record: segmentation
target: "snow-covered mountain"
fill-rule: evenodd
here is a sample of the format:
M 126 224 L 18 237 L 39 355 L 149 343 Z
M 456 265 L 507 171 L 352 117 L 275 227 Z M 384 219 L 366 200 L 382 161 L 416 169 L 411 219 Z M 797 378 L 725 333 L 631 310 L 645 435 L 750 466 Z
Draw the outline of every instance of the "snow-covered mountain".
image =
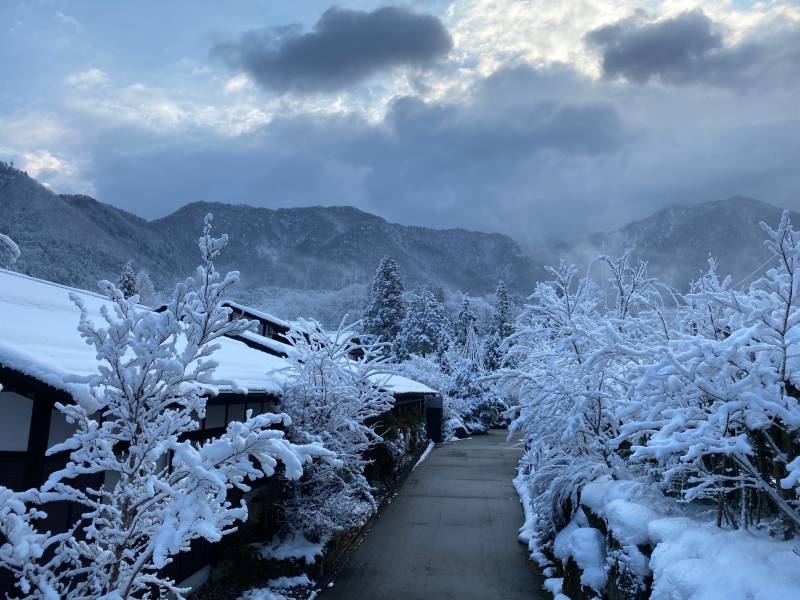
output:
M 272 287 L 306 289 L 338 289 L 369 281 L 381 256 L 391 255 L 399 262 L 407 289 L 426 284 L 477 294 L 492 292 L 501 278 L 513 289 L 525 291 L 542 272 L 508 236 L 455 229 L 442 230 L 398 225 L 350 207 L 314 207 L 271 210 L 249 206 L 214 203 L 193 203 L 160 220 L 148 221 L 86 196 L 57 195 L 22 172 L 0 163 L 0 230 L 15 239 L 23 252 L 17 268 L 27 273 L 71 285 L 93 288 L 98 278 L 115 278 L 126 261 L 132 258 L 137 267 L 149 270 L 158 287 L 191 273 L 197 262 L 196 242 L 205 213 L 214 212 L 216 231 L 228 233 L 231 241 L 220 268 L 240 270 L 243 287 Z
M 685 206 L 672 206 L 614 231 L 555 246 L 534 259 L 523 254 L 516 242 L 506 236 L 455 229 L 442 230 L 398 225 L 349 206 L 272 209 L 216 203 L 191 203 L 165 218 L 150 222 L 89 197 L 56 194 L 22 172 L 0 163 L 0 231 L 9 234 L 23 249 L 17 270 L 62 283 L 93 289 L 98 278 L 115 278 L 128 259 L 150 272 L 157 286 L 164 286 L 191 272 L 197 261 L 195 241 L 207 212 L 214 212 L 217 232 L 227 232 L 232 239 L 221 268 L 241 270 L 242 282 L 239 293 L 257 305 L 261 296 L 277 295 L 279 305 L 289 288 L 323 296 L 311 303 L 339 303 L 352 314 L 380 258 L 391 254 L 399 263 L 407 289 L 426 284 L 480 295 L 493 291 L 499 279 L 504 279 L 512 291 L 527 295 L 544 275 L 543 264 L 557 264 L 560 258 L 583 264 L 601 252 L 614 256 L 631 247 L 637 257 L 648 258 L 651 274 L 682 288 L 705 267 L 709 253 L 717 257 L 721 274 L 731 274 L 738 283 L 767 260 L 759 221 L 776 225 L 782 210 L 767 203 L 740 197 Z
M 617 256 L 627 249 L 632 249 L 635 257 L 648 259 L 650 274 L 668 282 L 682 290 L 706 268 L 709 254 L 717 259 L 720 275 L 732 275 L 733 283 L 751 281 L 747 278 L 770 257 L 763 243 L 765 236 L 759 223 L 763 221 L 773 227 L 777 226 L 783 210 L 754 198 L 734 197 L 728 199 L 701 203 L 689 206 L 674 205 L 663 209 L 645 219 L 633 222 L 613 232 L 596 234 L 583 240 L 561 244 L 551 249 L 548 259 L 558 261 L 559 257 L 584 265 L 598 254 Z M 800 215 L 792 213 L 792 221 L 800 225 Z

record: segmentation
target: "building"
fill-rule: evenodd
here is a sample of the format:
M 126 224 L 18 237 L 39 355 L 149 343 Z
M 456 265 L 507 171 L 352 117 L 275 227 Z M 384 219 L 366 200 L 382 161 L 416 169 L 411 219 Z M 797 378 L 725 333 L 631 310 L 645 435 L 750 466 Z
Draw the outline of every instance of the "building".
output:
M 39 487 L 51 473 L 66 465 L 66 453 L 46 456 L 47 448 L 68 438 L 73 432 L 72 427 L 55 407 L 56 403 L 91 403 L 88 386 L 80 381 L 81 377 L 96 373 L 98 365 L 93 348 L 87 345 L 78 333 L 79 311 L 70 298 L 70 294 L 78 294 L 95 323 L 102 323 L 101 307 L 109 301 L 103 296 L 0 269 L 0 409 L 4 418 L 0 421 L 0 485 L 16 490 Z M 214 377 L 226 383 L 211 389 L 202 428 L 186 437 L 202 439 L 219 435 L 230 421 L 243 419 L 248 408 L 257 413 L 280 411 L 280 391 L 285 378 L 288 323 L 265 313 L 230 303 L 235 315 L 255 320 L 259 323 L 258 331 L 216 341 L 220 347 L 213 357 L 219 364 Z M 193 545 L 191 552 L 179 555 L 169 567 L 171 576 L 181 583 L 197 582 L 215 557 L 213 545 L 200 541 Z M 388 376 L 382 384 L 394 392 L 397 404 L 394 410 L 426 410 L 426 405 L 435 403 L 436 392 L 416 382 L 397 376 Z M 47 506 L 48 519 L 42 525 L 52 531 L 64 530 L 77 517 L 71 504 Z M 0 573 L 0 593 L 9 589 L 8 574 Z M 87 480 L 85 485 L 100 485 L 100 481 Z

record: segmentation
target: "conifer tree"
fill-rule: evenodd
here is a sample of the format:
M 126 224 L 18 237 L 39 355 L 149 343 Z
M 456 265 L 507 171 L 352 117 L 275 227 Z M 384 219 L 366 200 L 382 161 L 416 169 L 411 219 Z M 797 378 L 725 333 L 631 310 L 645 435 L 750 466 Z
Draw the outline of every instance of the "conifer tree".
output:
M 139 295 L 139 302 L 144 305 L 153 306 L 156 301 L 156 293 L 151 279 L 147 271 L 141 270 L 137 272 L 135 280 L 135 286 L 136 290 Z
M 441 356 L 449 344 L 449 328 L 445 308 L 433 292 L 423 288 L 416 293 L 409 304 L 407 312 L 394 345 L 394 354 L 398 359 L 403 360 L 409 358 L 412 354 L 424 357 L 432 355 Z
M 137 293 L 136 280 L 136 271 L 131 260 L 129 260 L 123 267 L 117 281 L 117 288 L 122 292 L 125 299 L 129 298 Z
M 471 324 L 474 327 L 476 323 L 476 317 L 472 310 L 470 300 L 468 296 L 465 296 L 463 302 L 462 307 L 457 316 L 455 326 L 455 341 L 458 346 L 462 347 L 466 344 L 468 332 Z
M 511 305 L 505 283 L 501 279 L 495 294 L 494 311 L 490 323 L 490 330 L 485 342 L 485 365 L 488 370 L 495 370 L 501 367 L 503 362 L 503 352 L 501 348 L 503 341 L 513 333 L 513 324 L 511 312 Z
M 405 316 L 404 288 L 401 280 L 399 267 L 394 259 L 387 256 L 381 260 L 371 283 L 367 300 L 365 304 L 362 322 L 363 332 L 374 337 L 378 341 L 392 344 L 400 331 L 401 324 Z
M 16 243 L 7 235 L 0 233 L 0 267 L 6 267 L 10 266 L 16 262 L 20 255 L 20 250 Z

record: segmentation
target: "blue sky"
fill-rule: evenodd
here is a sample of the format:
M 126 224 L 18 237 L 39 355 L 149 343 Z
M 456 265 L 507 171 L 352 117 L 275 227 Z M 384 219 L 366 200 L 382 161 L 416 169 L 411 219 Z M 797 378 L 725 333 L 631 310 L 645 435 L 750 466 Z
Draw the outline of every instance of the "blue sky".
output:
M 399 222 L 440 227 L 463 227 L 508 233 L 526 245 L 616 227 L 666 205 L 745 195 L 799 209 L 800 103 L 800 7 L 797 2 L 574 0 L 568 4 L 532 0 L 468 0 L 391 3 L 262 0 L 122 3 L 97 1 L 11 0 L 0 4 L 2 79 L 0 90 L 0 154 L 59 192 L 84 192 L 147 218 L 157 218 L 192 200 L 235 202 L 269 207 L 350 204 Z

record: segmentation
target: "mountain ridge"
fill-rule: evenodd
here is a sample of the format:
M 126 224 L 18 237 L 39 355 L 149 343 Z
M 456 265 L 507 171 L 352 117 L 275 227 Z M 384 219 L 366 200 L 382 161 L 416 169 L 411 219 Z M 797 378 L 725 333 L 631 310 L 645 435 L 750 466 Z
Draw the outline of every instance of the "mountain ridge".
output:
M 6 165 L 0 166 L 0 229 L 16 239 L 23 251 L 18 270 L 66 284 L 93 288 L 98 278 L 113 278 L 128 259 L 151 272 L 157 284 L 163 287 L 193 271 L 197 261 L 196 241 L 206 212 L 214 212 L 215 231 L 228 233 L 230 242 L 219 268 L 240 270 L 244 287 L 269 286 L 305 289 L 337 289 L 369 281 L 380 258 L 389 253 L 400 263 L 407 287 L 443 286 L 473 294 L 492 292 L 499 279 L 505 279 L 510 287 L 522 289 L 540 274 L 538 264 L 523 254 L 518 244 L 503 234 L 478 232 L 455 228 L 443 230 L 391 223 L 378 216 L 349 206 L 270 209 L 241 204 L 193 202 L 162 218 L 150 221 L 85 195 L 58 195 L 24 173 Z
M 553 245 L 535 259 L 524 254 L 519 244 L 506 235 L 457 228 L 437 229 L 393 223 L 371 213 L 348 205 L 274 209 L 233 203 L 192 202 L 162 218 L 149 221 L 86 195 L 58 195 L 22 172 L 0 162 L 0 230 L 17 240 L 23 253 L 18 270 L 58 282 L 93 289 L 100 278 L 115 278 L 123 263 L 132 258 L 137 266 L 149 270 L 157 285 L 165 289 L 192 271 L 197 263 L 196 243 L 206 212 L 214 213 L 215 231 L 229 233 L 230 243 L 220 262 L 220 270 L 239 269 L 244 289 L 343 290 L 368 283 L 380 258 L 389 254 L 399 261 L 407 289 L 428 285 L 481 296 L 490 293 L 502 278 L 513 292 L 527 296 L 545 275 L 544 264 L 557 264 L 562 259 L 584 266 L 598 254 L 618 255 L 631 247 L 634 257 L 648 260 L 650 273 L 682 290 L 706 268 L 709 253 L 717 258 L 720 275 L 731 274 L 736 282 L 768 259 L 759 222 L 764 221 L 775 227 L 783 210 L 763 201 L 740 196 L 694 204 L 674 204 L 612 231 L 596 233 L 581 239 Z M 800 215 L 792 212 L 793 221 L 800 224 Z

